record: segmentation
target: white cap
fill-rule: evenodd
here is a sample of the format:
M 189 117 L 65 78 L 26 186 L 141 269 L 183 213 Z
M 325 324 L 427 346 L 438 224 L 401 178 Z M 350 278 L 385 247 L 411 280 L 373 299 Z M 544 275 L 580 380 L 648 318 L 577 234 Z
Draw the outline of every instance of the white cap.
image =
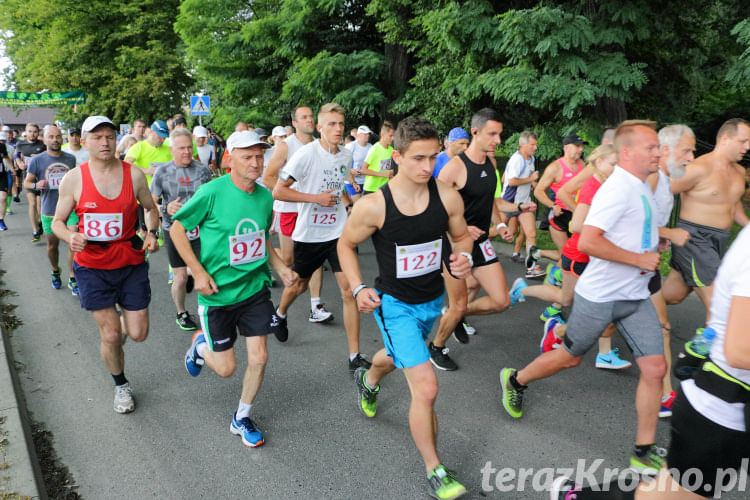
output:
M 0 140 L 7 140 L 7 136 L 6 132 L 2 131 L 0 131 Z
M 113 129 L 113 130 L 117 130 L 117 128 L 110 119 L 104 116 L 89 116 L 83 123 L 81 129 L 82 137 L 101 125 L 107 125 Z
M 357 134 L 372 134 L 373 132 L 365 125 L 360 125 L 357 130 Z
M 227 149 L 230 154 L 235 148 L 247 148 L 259 145 L 266 149 L 270 148 L 271 145 L 263 141 L 261 141 L 259 136 L 253 131 L 241 131 L 232 133 L 227 140 Z
M 277 137 L 284 137 L 288 135 L 289 135 L 285 128 L 282 126 L 277 126 L 272 129 L 272 134 L 270 135 Z
M 207 138 L 208 136 L 208 132 L 206 127 L 200 126 L 196 126 L 193 130 L 193 135 L 197 138 Z
M 10 132 L 11 130 L 9 126 L 5 125 L 3 126 L 2 127 L 2 131 L 5 132 Z

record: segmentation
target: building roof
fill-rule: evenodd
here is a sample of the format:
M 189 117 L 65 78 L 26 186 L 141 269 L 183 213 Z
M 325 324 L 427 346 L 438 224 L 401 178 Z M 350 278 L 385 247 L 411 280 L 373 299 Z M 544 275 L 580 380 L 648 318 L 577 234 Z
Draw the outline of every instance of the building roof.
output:
M 23 129 L 26 123 L 35 123 L 42 127 L 45 125 L 54 123 L 55 117 L 59 111 L 53 108 L 35 107 L 21 107 L 17 108 L 5 107 L 0 107 L 0 125 L 7 125 L 12 128 Z

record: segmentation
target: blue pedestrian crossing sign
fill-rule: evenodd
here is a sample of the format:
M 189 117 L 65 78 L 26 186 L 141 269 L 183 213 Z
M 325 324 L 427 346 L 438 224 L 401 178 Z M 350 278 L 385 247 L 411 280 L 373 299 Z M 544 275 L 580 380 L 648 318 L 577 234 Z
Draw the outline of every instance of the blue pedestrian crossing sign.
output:
M 191 96 L 190 104 L 191 112 L 191 116 L 208 116 L 210 108 L 210 96 Z

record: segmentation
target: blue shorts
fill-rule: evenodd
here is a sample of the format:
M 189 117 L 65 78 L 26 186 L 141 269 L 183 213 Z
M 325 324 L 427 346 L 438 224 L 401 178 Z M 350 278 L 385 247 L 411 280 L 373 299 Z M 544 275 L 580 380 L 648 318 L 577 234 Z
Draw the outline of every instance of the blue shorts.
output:
M 353 185 L 349 183 L 345 183 L 345 187 L 347 192 L 350 196 L 362 194 L 363 192 L 363 188 L 364 184 L 358 184 L 360 190 L 358 193 L 355 189 Z
M 75 261 L 72 266 L 79 289 L 79 297 L 82 308 L 91 311 L 106 309 L 119 304 L 123 310 L 134 311 L 146 309 L 150 302 L 151 292 L 148 274 L 148 264 L 144 262 L 140 264 L 111 270 L 97 269 L 81 266 Z
M 440 316 L 445 294 L 429 302 L 418 304 L 410 304 L 399 300 L 390 295 L 381 293 L 376 290 L 381 300 L 381 306 L 375 310 L 375 318 L 381 330 L 386 350 L 397 368 L 408 368 L 416 366 L 430 360 L 430 355 L 425 342 L 436 319 Z

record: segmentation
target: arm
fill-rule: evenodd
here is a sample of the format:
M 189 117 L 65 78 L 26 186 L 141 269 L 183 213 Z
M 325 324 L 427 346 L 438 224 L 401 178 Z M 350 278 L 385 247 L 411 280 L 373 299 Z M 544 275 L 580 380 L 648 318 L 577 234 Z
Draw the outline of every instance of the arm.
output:
M 368 176 L 381 177 L 391 177 L 393 174 L 393 170 L 388 170 L 384 171 L 374 170 L 369 169 L 369 164 L 366 162 L 364 162 L 361 168 L 361 174 Z
M 37 182 L 36 176 L 28 171 L 25 178 L 24 177 L 23 187 L 28 190 L 37 189 L 42 189 L 46 188 L 46 180 L 42 180 Z
M 673 228 L 659 227 L 658 230 L 660 239 L 669 240 L 671 243 L 680 247 L 684 246 L 690 238 L 690 233 L 683 229 L 679 228 Z
M 466 278 L 471 272 L 472 265 L 462 252 L 470 254 L 472 253 L 474 239 L 470 236 L 466 222 L 464 218 L 464 205 L 461 196 L 454 190 L 447 187 L 440 186 L 440 195 L 444 205 L 447 209 L 449 220 L 449 226 L 448 233 L 452 242 L 452 252 L 450 256 L 450 271 L 453 276 L 460 279 Z
M 673 176 L 671 179 L 670 186 L 673 194 L 679 194 L 691 190 L 698 184 L 701 179 L 705 177 L 707 173 L 705 167 L 700 163 L 693 162 L 685 167 L 685 175 L 679 178 Z
M 745 227 L 748 223 L 749 220 L 747 214 L 745 213 L 743 205 L 741 201 L 738 201 L 736 205 L 734 216 L 734 221 L 742 227 Z
M 577 205 L 575 209 L 571 220 L 570 227 L 571 232 L 577 233 L 581 233 L 583 228 L 583 224 L 588 213 L 590 206 L 591 205 L 582 203 Z
M 507 180 L 507 184 L 511 186 L 518 186 L 532 183 L 538 180 L 539 176 L 539 172 L 535 170 L 530 176 L 525 178 L 513 177 Z
M 60 184 L 58 195 L 59 195 L 55 213 L 51 226 L 54 233 L 58 238 L 68 244 L 72 252 L 82 252 L 87 243 L 87 239 L 83 233 L 71 231 L 66 224 L 67 219 L 75 207 L 77 201 L 75 198 L 75 190 L 80 178 L 80 171 L 76 168 L 64 176 Z
M 557 194 L 557 196 L 565 206 L 567 206 L 571 211 L 575 211 L 576 207 L 576 202 L 573 195 L 579 191 L 587 179 L 593 175 L 594 169 L 588 167 L 582 170 L 560 188 Z
M 268 254 L 268 262 L 271 267 L 279 276 L 286 287 L 292 286 L 296 282 L 298 275 L 289 267 L 288 267 L 278 254 L 271 241 L 267 238 L 266 243 L 266 247 Z M 171 237 L 171 230 L 170 235 Z
M 316 203 L 322 206 L 329 207 L 335 206 L 337 202 L 338 196 L 332 193 L 336 190 L 331 189 L 319 194 L 313 194 L 303 193 L 293 189 L 289 186 L 295 182 L 295 178 L 290 178 L 286 180 L 278 179 L 273 190 L 273 196 L 276 200 L 293 202 Z
M 149 189 L 144 175 L 139 167 L 131 166 L 131 175 L 136 198 L 144 209 L 144 216 L 146 225 L 148 232 L 144 240 L 144 249 L 151 253 L 158 251 L 159 245 L 156 236 L 150 231 L 158 231 L 159 227 L 159 216 L 158 209 Z
M 450 160 L 441 170 L 438 177 L 438 180 L 454 188 L 458 189 L 459 174 L 460 174 L 462 162 L 457 157 Z
M 277 184 L 279 172 L 286 162 L 288 153 L 288 147 L 287 143 L 282 141 L 275 149 L 263 174 L 261 181 L 264 186 L 274 186 Z
M 636 267 L 644 271 L 653 271 L 657 269 L 660 259 L 660 255 L 655 252 L 647 252 L 640 254 L 625 250 L 615 245 L 603 236 L 604 230 L 594 226 L 584 224 L 578 246 L 579 250 L 593 257 L 620 263 Z
M 750 297 L 736 296 L 732 296 L 726 330 L 724 346 L 724 353 L 730 366 L 741 369 L 750 370 L 750 335 L 748 334 L 747 325 L 750 320 Z
M 553 162 L 552 164 L 548 165 L 534 190 L 534 195 L 540 203 L 548 207 L 553 207 L 554 203 L 546 193 L 546 191 L 556 179 L 559 172 L 560 168 L 557 162 Z
M 509 202 L 500 197 L 494 199 L 494 203 L 498 210 L 502 212 L 513 212 L 517 211 L 526 212 L 532 212 L 536 211 L 537 204 L 533 202 L 515 203 Z
M 194 277 L 196 291 L 202 295 L 207 296 L 218 292 L 218 288 L 212 277 L 206 272 L 193 251 L 186 234 L 185 228 L 179 220 L 173 220 L 169 233 L 172 241 L 181 258 L 190 269 Z

